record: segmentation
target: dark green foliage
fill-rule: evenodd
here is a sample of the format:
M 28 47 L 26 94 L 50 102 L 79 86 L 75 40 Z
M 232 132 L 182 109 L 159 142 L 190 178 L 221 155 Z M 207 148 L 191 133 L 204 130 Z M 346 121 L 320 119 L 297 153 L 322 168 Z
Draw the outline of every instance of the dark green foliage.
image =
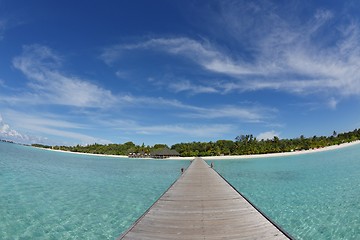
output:
M 192 156 L 209 156 L 232 155 L 243 155 L 260 154 L 275 153 L 297 151 L 313 149 L 350 142 L 357 140 L 360 140 L 360 130 L 356 129 L 351 132 L 337 134 L 335 131 L 330 137 L 321 136 L 321 137 L 314 136 L 309 138 L 304 137 L 303 135 L 298 138 L 292 139 L 280 139 L 276 136 L 270 140 L 258 140 L 252 135 L 241 135 L 236 137 L 235 141 L 227 140 L 220 140 L 214 143 L 213 142 L 205 143 L 198 142 L 188 143 L 182 143 L 173 145 L 172 148 L 178 151 L 183 157 Z
M 355 129 L 353 132 L 339 133 L 339 134 L 334 131 L 330 137 L 323 136 L 319 137 L 315 136 L 307 138 L 302 135 L 298 138 L 292 139 L 280 139 L 276 136 L 270 140 L 258 140 L 252 135 L 241 135 L 236 137 L 235 141 L 229 140 L 219 140 L 215 142 L 203 142 L 179 143 L 172 146 L 171 149 L 176 150 L 182 157 L 208 156 L 237 155 L 263 154 L 296 151 L 313 149 L 360 140 L 360 129 Z M 130 153 L 144 153 L 148 154 L 156 150 L 167 148 L 169 147 L 165 144 L 156 144 L 152 147 L 143 145 L 136 145 L 132 142 L 127 142 L 123 144 L 109 144 L 107 145 L 95 144 L 84 146 L 79 145 L 75 146 L 49 146 L 38 144 L 32 144 L 36 147 L 49 148 L 60 150 L 98 154 L 117 155 L 127 155 Z
M 32 144 L 33 147 L 44 148 L 53 148 L 51 146 L 39 144 Z

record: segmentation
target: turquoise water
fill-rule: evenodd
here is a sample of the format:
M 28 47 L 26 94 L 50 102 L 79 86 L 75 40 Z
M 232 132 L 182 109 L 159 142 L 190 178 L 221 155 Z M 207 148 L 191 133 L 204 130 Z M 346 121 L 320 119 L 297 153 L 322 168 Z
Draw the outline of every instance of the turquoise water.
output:
M 260 159 L 219 161 L 215 161 L 215 168 L 220 173 L 239 191 L 288 232 L 297 239 L 360 239 L 360 145 L 355 145 L 344 149 L 294 156 Z
M 188 165 L 189 161 L 161 161 L 112 158 L 89 156 L 53 152 L 0 142 L 0 239 L 114 239 L 129 227 L 170 185 L 180 175 L 180 168 Z M 299 239 L 360 239 L 360 144 L 351 147 L 326 152 L 275 158 L 240 160 L 216 161 L 215 168 L 242 193 L 293 236 Z
M 67 153 L 60 153 L 0 142 L 0 239 L 113 239 L 117 237 L 133 223 L 179 176 L 181 167 L 187 167 L 188 162 L 178 161 L 162 161 L 127 159 L 86 156 Z

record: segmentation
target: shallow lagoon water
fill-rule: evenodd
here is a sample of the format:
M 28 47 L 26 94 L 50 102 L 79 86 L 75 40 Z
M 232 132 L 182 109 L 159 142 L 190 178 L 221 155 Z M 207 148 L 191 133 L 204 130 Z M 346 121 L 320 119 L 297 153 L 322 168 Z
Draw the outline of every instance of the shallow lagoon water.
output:
M 166 161 L 127 159 L 89 156 L 54 152 L 0 142 L 0 239 L 114 239 L 129 227 L 180 175 L 180 167 L 188 167 L 189 161 Z M 258 207 L 297 239 L 360 239 L 360 144 L 351 147 L 330 151 L 293 156 L 256 159 L 215 161 L 215 169 L 222 174 L 225 178 Z
M 360 144 L 349 147 L 330 151 L 282 157 L 240 160 L 215 161 L 216 170 L 220 173 L 239 191 L 284 229 L 297 239 L 360 239 Z
M 54 152 L 12 144 L 0 142 L 0 239 L 115 239 L 133 223 L 179 176 L 181 167 L 188 167 L 189 161 L 162 161 L 127 159 L 91 156 Z

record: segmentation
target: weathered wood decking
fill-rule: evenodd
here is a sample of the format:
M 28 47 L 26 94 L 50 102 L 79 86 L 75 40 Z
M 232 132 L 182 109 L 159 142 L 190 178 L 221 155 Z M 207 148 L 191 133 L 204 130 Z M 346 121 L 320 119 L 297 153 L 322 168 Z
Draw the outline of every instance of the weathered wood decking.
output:
M 290 239 L 257 210 L 235 190 L 218 174 L 212 169 L 200 158 L 196 158 L 190 166 L 178 180 L 129 230 L 122 235 L 119 239 L 143 240 L 158 239 L 187 239 L 191 240 L 202 239 Z

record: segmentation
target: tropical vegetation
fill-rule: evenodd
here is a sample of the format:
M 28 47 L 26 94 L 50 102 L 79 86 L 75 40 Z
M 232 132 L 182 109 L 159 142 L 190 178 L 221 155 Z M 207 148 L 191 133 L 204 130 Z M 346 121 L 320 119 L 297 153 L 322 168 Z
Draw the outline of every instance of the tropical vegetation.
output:
M 340 144 L 360 140 L 360 129 L 355 129 L 354 131 L 337 134 L 335 130 L 331 136 L 320 136 L 306 137 L 302 136 L 292 139 L 280 139 L 276 136 L 271 139 L 265 140 L 263 139 L 259 140 L 252 135 L 239 135 L 234 140 L 219 140 L 215 142 L 199 142 L 181 143 L 175 144 L 169 147 L 165 144 L 156 144 L 153 146 L 137 145 L 132 142 L 127 142 L 123 144 L 109 144 L 105 145 L 99 144 L 94 144 L 83 146 L 79 145 L 75 146 L 49 146 L 38 144 L 32 144 L 36 147 L 49 148 L 67 151 L 97 154 L 118 155 L 128 155 L 131 153 L 145 153 L 149 154 L 156 150 L 167 148 L 175 150 L 183 157 L 208 156 L 237 155 L 265 154 L 270 153 L 275 153 L 297 151 L 321 148 L 328 146 Z

